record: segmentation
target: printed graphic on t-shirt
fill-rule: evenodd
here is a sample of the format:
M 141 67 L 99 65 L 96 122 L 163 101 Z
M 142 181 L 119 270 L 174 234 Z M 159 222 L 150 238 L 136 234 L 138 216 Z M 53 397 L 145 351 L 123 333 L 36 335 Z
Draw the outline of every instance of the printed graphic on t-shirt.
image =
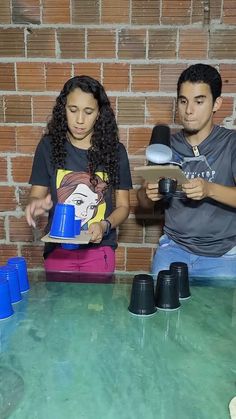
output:
M 86 172 L 75 172 L 59 169 L 57 172 L 56 182 L 58 202 L 74 205 L 75 209 L 75 215 L 76 219 L 81 219 L 81 229 L 86 230 L 90 224 L 105 218 L 106 206 L 104 195 L 107 186 L 105 180 L 107 175 L 101 172 L 96 172 L 96 185 L 93 185 L 90 181 L 90 175 Z
M 174 155 L 174 161 L 180 163 L 186 177 L 189 179 L 200 177 L 207 180 L 209 182 L 213 182 L 215 177 L 215 171 L 211 166 L 209 162 L 205 156 L 203 155 L 191 157 L 182 157 L 178 155 Z

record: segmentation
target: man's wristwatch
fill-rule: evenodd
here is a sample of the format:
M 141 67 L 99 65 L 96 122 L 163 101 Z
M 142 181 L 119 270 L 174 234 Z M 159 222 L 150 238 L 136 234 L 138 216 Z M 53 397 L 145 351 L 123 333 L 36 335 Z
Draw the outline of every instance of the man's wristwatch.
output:
M 109 234 L 111 230 L 111 222 L 109 220 L 105 219 L 106 220 L 102 220 L 106 223 L 106 229 L 104 233 L 104 236 L 110 235 Z

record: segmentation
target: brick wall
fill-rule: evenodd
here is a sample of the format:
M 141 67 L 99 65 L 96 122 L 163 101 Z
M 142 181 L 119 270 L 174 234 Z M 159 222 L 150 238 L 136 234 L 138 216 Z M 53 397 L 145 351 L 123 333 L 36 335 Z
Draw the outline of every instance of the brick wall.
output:
M 204 62 L 217 66 L 223 78 L 224 105 L 216 116 L 216 122 L 232 127 L 235 125 L 236 75 L 236 2 L 229 0 L 119 0 L 1 0 L 0 6 L 0 264 L 5 263 L 6 258 L 15 255 L 26 256 L 30 268 L 42 267 L 42 245 L 33 231 L 27 225 L 23 214 L 29 189 L 28 182 L 35 147 L 39 140 L 59 90 L 67 79 L 77 74 L 88 74 L 98 79 L 104 84 L 115 110 L 120 129 L 121 140 L 128 150 L 131 166 L 144 163 L 144 148 L 148 144 L 153 124 L 166 123 L 174 129 L 179 128 L 175 112 L 176 80 L 181 71 L 193 62 Z M 134 189 L 131 193 L 131 213 L 129 219 L 119 230 L 119 247 L 117 253 L 117 271 L 148 271 L 157 240 L 161 233 L 162 219 L 160 215 L 146 212 L 138 208 L 135 191 L 141 180 L 133 174 Z

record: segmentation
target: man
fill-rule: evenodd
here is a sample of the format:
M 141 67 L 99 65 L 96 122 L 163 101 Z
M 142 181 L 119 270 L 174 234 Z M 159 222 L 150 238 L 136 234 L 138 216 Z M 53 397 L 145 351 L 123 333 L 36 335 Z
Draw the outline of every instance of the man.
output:
M 171 262 L 181 261 L 187 263 L 190 275 L 195 276 L 220 277 L 236 277 L 236 132 L 213 124 L 213 114 L 220 109 L 222 102 L 221 94 L 222 82 L 220 74 L 214 67 L 203 64 L 195 64 L 183 71 L 179 78 L 177 86 L 177 103 L 180 122 L 183 126 L 183 130 L 171 136 L 171 145 L 174 161 L 182 164 L 182 168 L 189 182 L 182 185 L 183 193 L 174 195 L 165 205 L 165 219 L 164 234 L 161 238 L 153 261 L 152 272 L 156 274 L 161 270 L 168 269 Z M 145 183 L 138 192 L 139 203 L 146 208 L 152 206 L 156 201 L 163 200 L 163 196 L 158 193 L 158 184 L 149 184 Z

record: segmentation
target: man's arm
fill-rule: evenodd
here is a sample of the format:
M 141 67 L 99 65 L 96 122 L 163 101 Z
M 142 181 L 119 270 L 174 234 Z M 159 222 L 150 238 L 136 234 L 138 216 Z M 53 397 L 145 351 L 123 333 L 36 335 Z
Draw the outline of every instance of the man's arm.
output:
M 232 186 L 226 186 L 214 183 L 209 182 L 201 178 L 190 179 L 189 183 L 182 185 L 183 192 L 185 192 L 187 197 L 194 200 L 200 200 L 206 198 L 210 198 L 216 201 L 229 206 L 236 208 L 236 187 Z

